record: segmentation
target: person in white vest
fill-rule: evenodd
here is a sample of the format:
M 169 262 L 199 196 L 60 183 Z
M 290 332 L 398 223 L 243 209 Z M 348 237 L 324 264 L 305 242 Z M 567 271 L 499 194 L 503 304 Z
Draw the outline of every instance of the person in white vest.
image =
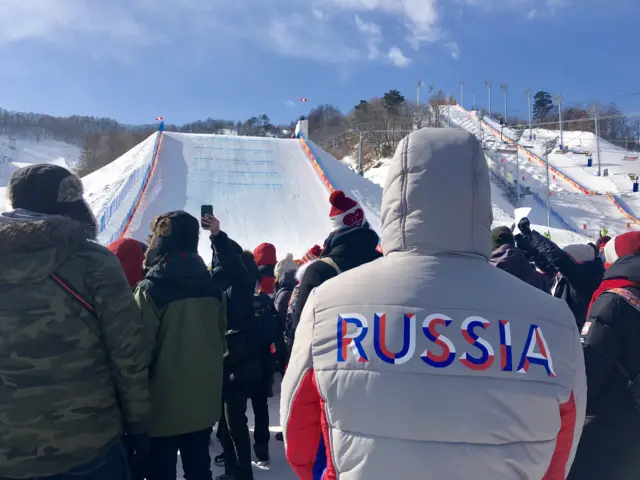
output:
M 311 293 L 302 314 L 282 388 L 281 415 L 288 461 L 300 479 L 373 480 L 475 479 L 507 480 L 564 480 L 570 470 L 584 421 L 586 397 L 585 369 L 579 333 L 568 305 L 490 265 L 492 209 L 488 168 L 479 141 L 469 133 L 453 129 L 423 129 L 412 133 L 400 143 L 390 167 L 382 201 L 382 246 L 384 257 L 328 280 Z

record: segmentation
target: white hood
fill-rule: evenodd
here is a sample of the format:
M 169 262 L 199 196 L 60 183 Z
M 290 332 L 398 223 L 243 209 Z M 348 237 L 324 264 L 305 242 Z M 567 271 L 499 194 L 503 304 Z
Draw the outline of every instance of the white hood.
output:
M 488 167 L 479 142 L 474 136 L 461 130 L 426 128 L 412 133 L 401 142 L 390 165 L 382 200 L 382 244 L 385 255 L 398 251 L 415 251 L 425 255 L 435 255 L 441 253 L 468 254 L 489 258 L 491 253 L 491 238 L 492 210 Z

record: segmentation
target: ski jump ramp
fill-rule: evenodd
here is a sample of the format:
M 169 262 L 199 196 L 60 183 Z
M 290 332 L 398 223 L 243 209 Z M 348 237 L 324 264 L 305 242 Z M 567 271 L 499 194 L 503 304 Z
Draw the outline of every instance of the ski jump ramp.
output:
M 382 188 L 364 179 L 308 141 L 293 139 L 171 133 L 159 131 L 154 148 L 151 136 L 131 155 L 127 154 L 108 166 L 84 179 L 88 199 L 101 224 L 100 243 L 108 243 L 121 236 L 147 241 L 151 223 L 156 216 L 174 210 L 184 210 L 199 218 L 201 205 L 210 203 L 224 230 L 244 248 L 251 250 L 264 241 L 275 244 L 280 258 L 290 251 L 297 258 L 315 244 L 321 245 L 331 230 L 328 197 L 332 188 L 341 189 L 362 203 L 372 227 L 378 231 Z M 200 237 L 199 252 L 206 261 L 212 256 L 209 238 L 204 232 Z M 151 163 L 147 165 L 138 160 L 142 152 Z M 112 202 L 105 201 L 105 191 L 111 189 Z M 120 184 L 120 191 L 111 186 L 115 182 Z M 317 152 L 317 160 L 310 151 Z

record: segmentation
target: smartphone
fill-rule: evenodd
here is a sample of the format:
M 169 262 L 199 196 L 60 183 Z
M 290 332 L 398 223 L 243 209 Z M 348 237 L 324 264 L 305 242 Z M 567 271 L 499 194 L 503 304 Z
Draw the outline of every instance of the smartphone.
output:
M 208 215 L 213 215 L 213 206 L 211 205 L 201 205 L 201 218 L 203 218 Z M 201 221 L 201 226 L 203 226 L 202 223 Z

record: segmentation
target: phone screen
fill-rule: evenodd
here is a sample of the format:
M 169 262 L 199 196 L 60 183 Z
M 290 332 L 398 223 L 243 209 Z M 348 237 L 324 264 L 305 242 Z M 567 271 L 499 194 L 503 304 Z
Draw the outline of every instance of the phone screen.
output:
M 202 205 L 201 208 L 201 218 L 203 218 L 207 215 L 213 215 L 213 206 L 211 205 Z

